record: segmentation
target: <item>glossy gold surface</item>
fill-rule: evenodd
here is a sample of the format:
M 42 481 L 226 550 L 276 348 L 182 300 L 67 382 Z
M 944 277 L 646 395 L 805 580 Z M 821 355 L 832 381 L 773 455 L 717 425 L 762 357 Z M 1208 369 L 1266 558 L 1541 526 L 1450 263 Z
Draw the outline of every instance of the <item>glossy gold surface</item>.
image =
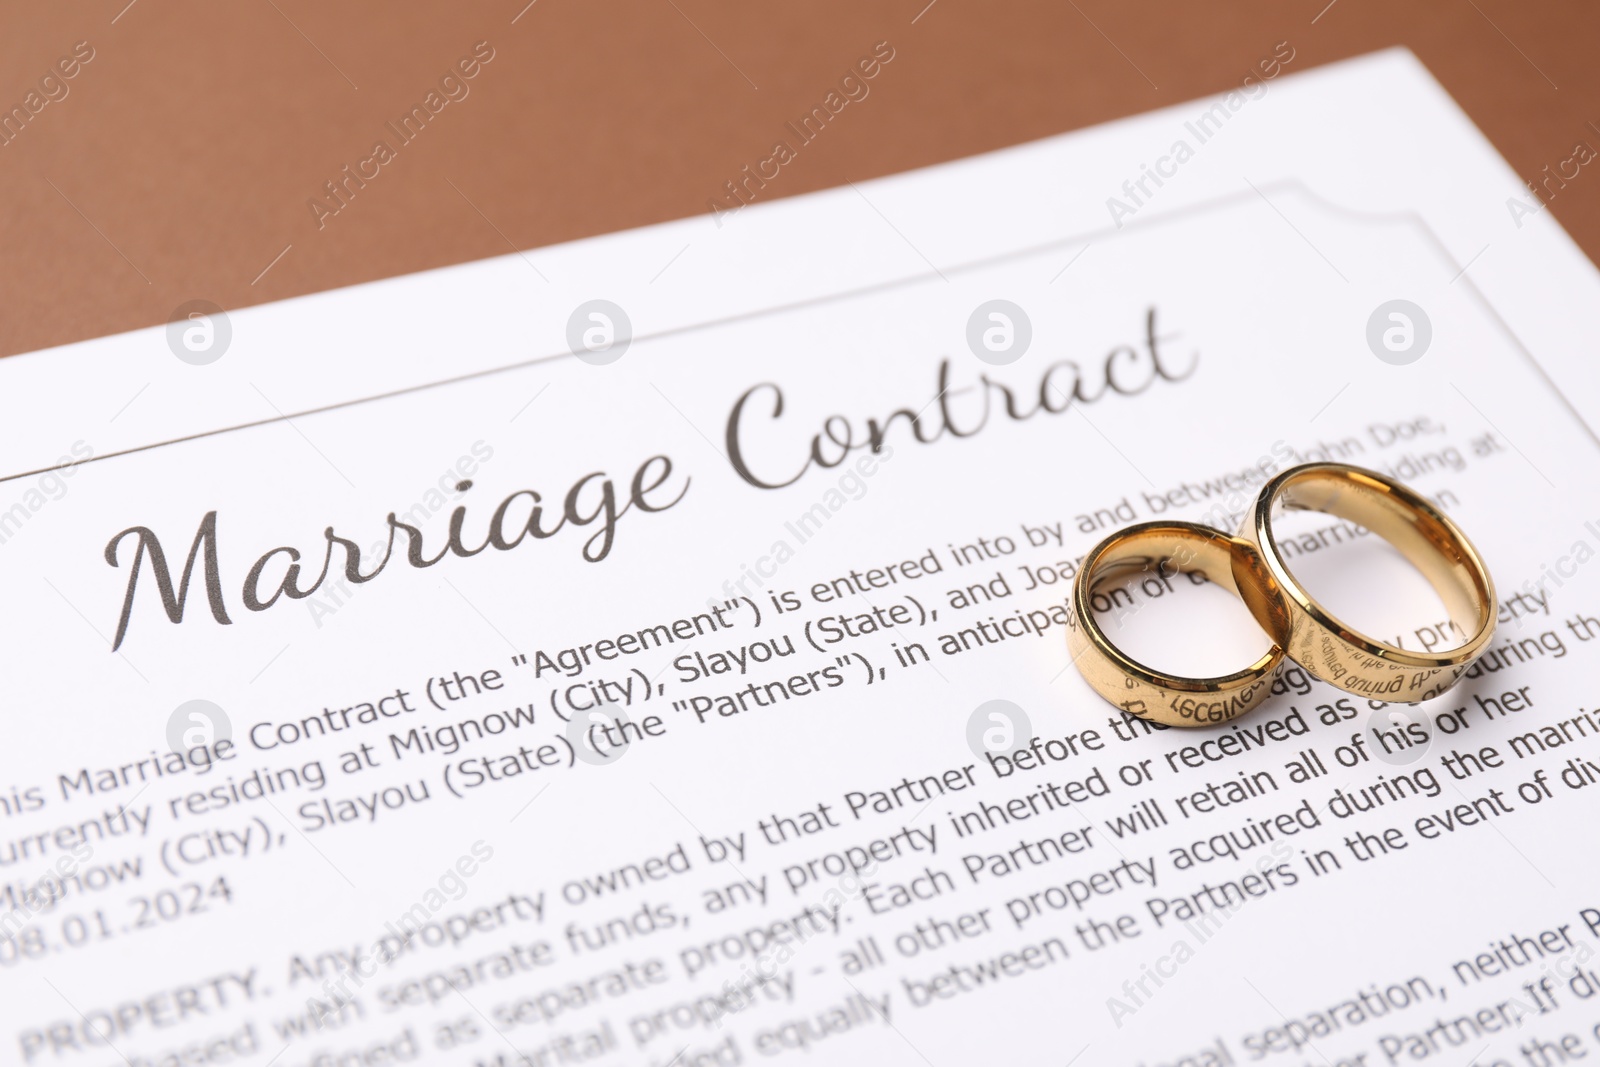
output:
M 1283 662 L 1283 642 L 1288 630 L 1288 614 L 1253 546 L 1246 541 L 1195 523 L 1169 521 L 1135 524 L 1104 539 L 1085 558 L 1074 584 L 1067 639 L 1073 661 L 1092 688 L 1115 706 L 1147 720 L 1180 727 L 1214 726 L 1253 709 L 1264 701 Z M 1181 573 L 1199 574 L 1242 598 L 1274 643 L 1267 653 L 1241 670 L 1222 677 L 1191 678 L 1159 672 L 1127 656 L 1109 640 L 1093 608 L 1093 596 L 1099 585 L 1140 575 L 1167 576 Z
M 1312 675 L 1352 694 L 1392 702 L 1415 703 L 1437 696 L 1452 686 L 1492 640 L 1496 619 L 1496 596 L 1489 572 L 1468 538 L 1452 521 L 1416 492 L 1375 472 L 1343 464 L 1323 463 L 1299 466 L 1277 475 L 1262 491 L 1241 532 L 1256 548 L 1289 617 L 1286 653 Z M 1273 534 L 1273 516 L 1285 510 L 1315 510 L 1363 526 L 1390 543 L 1429 580 L 1442 599 L 1463 642 L 1456 648 L 1431 652 L 1405 650 L 1356 631 L 1323 608 L 1295 579 Z

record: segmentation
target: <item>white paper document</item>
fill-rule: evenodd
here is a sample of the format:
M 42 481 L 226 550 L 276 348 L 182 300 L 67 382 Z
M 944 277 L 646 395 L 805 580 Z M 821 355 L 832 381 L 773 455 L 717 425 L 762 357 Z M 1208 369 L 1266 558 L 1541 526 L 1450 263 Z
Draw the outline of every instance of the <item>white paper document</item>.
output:
M 1231 94 L 911 174 L 223 314 L 199 300 L 167 325 L 0 361 L 0 616 L 7 684 L 0 796 L 0 1062 L 54 1067 L 447 1065 L 1024 1064 L 1558 1064 L 1600 1056 L 1600 712 L 1589 666 L 1600 664 L 1600 369 L 1600 276 L 1411 54 L 1397 50 L 1310 71 L 1271 45 Z M 1064 633 L 1078 560 L 1113 529 L 1160 516 L 1234 527 L 1270 475 L 1323 458 L 1384 471 L 1437 501 L 1474 539 L 1497 583 L 1499 631 L 1479 666 L 1410 719 L 1287 669 L 1261 709 L 1215 729 L 1154 729 L 1100 699 L 1072 668 Z M 1290 564 L 1336 612 L 1405 648 L 1446 648 L 1458 639 L 1427 583 L 1373 536 L 1332 516 L 1296 515 Z M 1224 674 L 1267 647 L 1240 604 L 1181 575 L 1104 592 L 1105 623 L 1131 653 L 1171 671 Z

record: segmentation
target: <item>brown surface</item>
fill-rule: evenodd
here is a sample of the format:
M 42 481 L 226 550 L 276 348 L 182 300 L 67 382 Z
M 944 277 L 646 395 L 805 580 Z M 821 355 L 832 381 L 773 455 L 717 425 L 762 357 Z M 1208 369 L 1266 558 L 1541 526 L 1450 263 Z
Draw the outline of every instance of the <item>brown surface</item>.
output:
M 767 155 L 786 122 L 808 111 L 875 42 L 888 39 L 897 53 L 854 104 L 761 194 L 770 199 L 963 156 L 1223 90 L 1286 38 L 1296 50 L 1292 71 L 1397 43 L 1412 47 L 1527 180 L 1570 156 L 1577 140 L 1600 147 L 1599 4 L 1493 0 L 1335 0 L 1273 0 L 1136 4 L 1099 0 L 935 0 L 818 0 L 802 4 L 715 3 L 710 0 L 538 0 L 513 23 L 525 0 L 342 4 L 289 0 L 89 0 L 8 7 L 0 20 L 0 103 L 10 108 L 79 40 L 89 40 L 96 56 L 0 153 L 2 355 L 163 322 L 178 304 L 200 296 L 230 308 L 471 259 L 702 212 L 726 181 Z M 319 231 L 307 204 L 327 180 L 369 154 L 386 121 L 400 117 L 479 39 L 496 49 L 469 88 Z M 1588 167 L 1552 203 L 1553 212 L 1593 258 L 1600 258 L 1600 167 Z

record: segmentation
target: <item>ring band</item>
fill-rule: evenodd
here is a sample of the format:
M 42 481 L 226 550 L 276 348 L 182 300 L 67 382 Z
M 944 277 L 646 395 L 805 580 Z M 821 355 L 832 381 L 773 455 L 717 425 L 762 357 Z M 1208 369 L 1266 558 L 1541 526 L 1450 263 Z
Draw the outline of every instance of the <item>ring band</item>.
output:
M 1289 628 L 1285 645 L 1288 655 L 1314 676 L 1351 693 L 1391 702 L 1418 703 L 1449 690 L 1492 640 L 1497 614 L 1493 581 L 1475 548 L 1457 525 L 1416 492 L 1375 472 L 1339 463 L 1312 463 L 1285 470 L 1264 486 L 1240 534 L 1256 547 L 1288 613 Z M 1436 653 L 1409 651 L 1364 635 L 1338 620 L 1305 591 L 1290 571 L 1272 531 L 1273 514 L 1280 509 L 1320 511 L 1367 528 L 1390 543 L 1429 580 L 1447 608 L 1452 624 L 1467 638 L 1459 647 Z
M 1247 541 L 1193 522 L 1158 521 L 1136 524 L 1104 538 L 1085 558 L 1074 584 L 1067 638 L 1072 659 L 1089 685 L 1110 703 L 1140 718 L 1170 726 L 1189 727 L 1216 725 L 1249 711 L 1264 700 L 1282 664 L 1289 619 L 1281 597 L 1275 593 L 1255 547 Z M 1270 650 L 1243 670 L 1221 677 L 1196 679 L 1157 672 L 1121 652 L 1106 636 L 1093 614 L 1093 596 L 1101 583 L 1142 573 L 1163 577 L 1179 573 L 1200 574 L 1240 597 L 1274 642 Z

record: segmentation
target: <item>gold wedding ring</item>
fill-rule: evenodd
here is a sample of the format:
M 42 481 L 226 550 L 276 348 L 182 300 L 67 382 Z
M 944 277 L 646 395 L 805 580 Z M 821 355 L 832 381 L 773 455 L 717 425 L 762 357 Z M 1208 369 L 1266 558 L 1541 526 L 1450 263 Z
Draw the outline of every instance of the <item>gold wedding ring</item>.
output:
M 1223 723 L 1263 702 L 1286 654 L 1313 676 L 1350 693 L 1386 702 L 1417 703 L 1443 694 L 1477 660 L 1493 638 L 1498 606 L 1491 576 L 1470 540 L 1453 522 L 1418 493 L 1378 473 L 1339 463 L 1312 463 L 1292 468 L 1271 479 L 1262 489 L 1237 538 L 1194 522 L 1164 521 L 1139 523 L 1105 538 L 1085 557 L 1074 584 L 1067 636 L 1070 655 L 1087 682 L 1105 699 L 1133 715 L 1168 725 L 1192 727 Z M 1335 617 L 1306 591 L 1290 570 L 1273 531 L 1273 517 L 1284 510 L 1317 510 L 1362 527 L 1385 539 L 1427 578 L 1442 600 L 1463 643 L 1446 651 L 1410 651 L 1365 635 Z M 1240 597 L 1275 644 L 1257 662 L 1228 676 L 1198 679 L 1164 674 L 1131 659 L 1109 640 L 1094 614 L 1097 587 L 1113 579 L 1124 582 L 1143 573 L 1162 579 L 1177 573 L 1198 573 Z
M 1353 694 L 1391 702 L 1415 703 L 1437 696 L 1452 686 L 1491 642 L 1497 616 L 1494 586 L 1488 570 L 1465 534 L 1422 496 L 1383 475 L 1344 464 L 1315 462 L 1286 470 L 1265 484 L 1240 533 L 1257 548 L 1290 620 L 1285 647 L 1288 655 L 1314 676 Z M 1275 512 L 1313 509 L 1364 527 L 1385 539 L 1429 580 L 1448 610 L 1450 620 L 1465 640 L 1457 648 L 1436 652 L 1409 651 L 1362 634 L 1333 616 L 1304 590 L 1289 569 L 1271 528 Z
M 1252 709 L 1265 699 L 1282 663 L 1289 626 L 1288 611 L 1252 543 L 1194 522 L 1160 521 L 1135 524 L 1104 539 L 1085 558 L 1074 583 L 1067 638 L 1071 657 L 1087 682 L 1105 699 L 1133 715 L 1166 725 L 1187 727 L 1217 725 Z M 1198 574 L 1240 597 L 1273 641 L 1272 647 L 1251 665 L 1227 676 L 1198 679 L 1165 674 L 1133 660 L 1109 641 L 1094 614 L 1096 588 L 1109 581 L 1125 581 L 1144 573 L 1155 579 L 1180 573 Z

